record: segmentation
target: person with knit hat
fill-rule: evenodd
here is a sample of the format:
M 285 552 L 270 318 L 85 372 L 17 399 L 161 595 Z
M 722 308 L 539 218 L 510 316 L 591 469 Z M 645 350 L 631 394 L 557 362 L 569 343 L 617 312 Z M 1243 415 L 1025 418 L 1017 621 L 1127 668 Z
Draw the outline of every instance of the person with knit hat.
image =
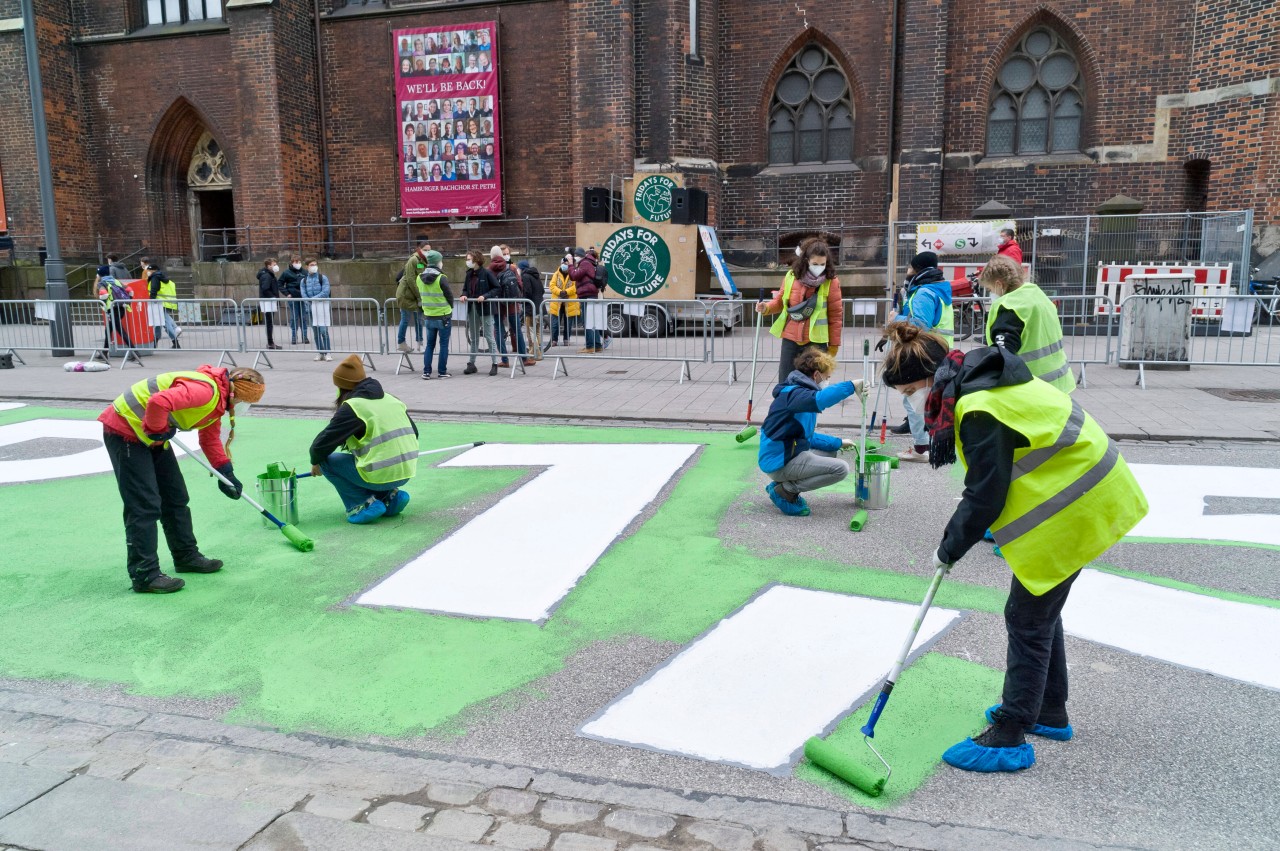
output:
M 353 354 L 340 362 L 333 372 L 333 383 L 338 389 L 335 413 L 325 428 L 316 436 L 310 448 L 311 472 L 313 476 L 327 478 L 344 504 L 348 523 L 365 525 L 383 517 L 393 517 L 403 512 L 409 501 L 409 494 L 402 489 L 416 473 L 419 450 L 417 429 L 401 400 L 383 391 L 379 382 L 367 376 L 360 357 Z
M 934 568 L 950 568 L 991 530 L 1013 574 L 1004 613 L 1007 633 L 1007 664 L 1001 702 L 985 711 L 989 726 L 983 733 L 947 749 L 942 760 L 960 769 L 983 772 L 1014 771 L 1032 766 L 1036 755 L 1025 734 L 1064 741 L 1074 736 L 1067 714 L 1068 676 L 1061 612 L 1080 570 L 1127 534 L 1148 512 L 1147 500 L 1116 446 L 1096 422 L 1067 394 L 1034 376 L 1019 356 L 999 345 L 948 353 L 944 339 L 907 322 L 890 323 L 885 333 L 892 345 L 883 367 L 883 381 L 908 396 L 927 395 L 923 408 L 930 436 L 929 459 L 934 468 L 960 460 L 966 470 L 964 491 L 933 557 Z
M 128 573 L 135 593 L 166 593 L 181 590 L 186 582 L 160 572 L 157 524 L 159 520 L 177 573 L 215 573 L 224 563 L 201 554 L 195 537 L 185 482 L 169 440 L 179 431 L 196 430 L 201 450 L 211 465 L 230 481 L 229 485 L 219 480 L 218 487 L 229 498 L 239 500 L 243 486 L 235 476 L 230 455 L 237 412 L 241 414 L 261 399 L 265 386 L 263 375 L 250 368 L 228 369 L 201 364 L 196 370 L 165 373 L 137 382 L 113 401 L 98 417 L 104 428 L 104 441 L 123 503 Z M 229 414 L 231 427 L 224 447 L 220 434 L 222 414 Z
M 948 348 L 953 344 L 954 324 L 951 287 L 938 267 L 938 257 L 934 252 L 924 251 L 913 256 L 907 270 L 908 276 L 902 301 L 903 307 L 897 318 L 934 333 L 943 338 Z M 901 461 L 928 462 L 928 437 L 922 412 L 908 399 L 903 399 L 907 417 L 903 424 L 888 429 L 895 434 L 911 433 L 915 446 L 898 454 Z M 883 351 L 888 339 L 882 339 L 877 345 L 877 351 Z

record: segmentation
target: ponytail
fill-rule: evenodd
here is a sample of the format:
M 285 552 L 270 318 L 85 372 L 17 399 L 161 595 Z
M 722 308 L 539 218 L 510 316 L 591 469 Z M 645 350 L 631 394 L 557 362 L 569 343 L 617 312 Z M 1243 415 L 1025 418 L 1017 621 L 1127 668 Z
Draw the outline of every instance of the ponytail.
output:
M 886 383 L 892 386 L 900 386 L 930 377 L 946 357 L 948 346 L 943 337 L 904 320 L 888 324 L 883 335 L 892 345 L 882 365 L 882 374 Z

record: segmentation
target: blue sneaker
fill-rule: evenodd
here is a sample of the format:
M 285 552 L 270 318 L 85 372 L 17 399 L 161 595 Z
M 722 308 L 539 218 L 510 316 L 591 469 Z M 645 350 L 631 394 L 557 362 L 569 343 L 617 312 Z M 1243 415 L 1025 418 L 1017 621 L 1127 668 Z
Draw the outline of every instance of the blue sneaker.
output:
M 401 513 L 410 501 L 410 495 L 403 490 L 395 489 L 381 498 L 381 502 L 386 506 L 384 517 L 393 517 Z
M 1073 739 L 1073 728 L 1069 723 L 1064 727 L 1052 727 L 1037 723 L 1026 729 L 1027 733 L 1058 741 L 1067 741 Z M 986 710 L 985 717 L 988 723 L 994 724 L 996 719 L 996 712 L 1001 708 L 998 704 Z
M 994 543 L 995 541 L 992 531 L 988 529 L 984 532 L 983 539 L 984 541 Z
M 798 498 L 796 502 L 791 502 L 777 493 L 777 483 L 771 482 L 765 487 L 766 492 L 775 506 L 784 514 L 790 516 L 807 516 L 810 512 L 808 505 L 802 498 Z
M 387 507 L 380 499 L 370 498 L 367 502 L 347 512 L 347 522 L 354 524 L 367 524 L 375 521 L 387 513 Z

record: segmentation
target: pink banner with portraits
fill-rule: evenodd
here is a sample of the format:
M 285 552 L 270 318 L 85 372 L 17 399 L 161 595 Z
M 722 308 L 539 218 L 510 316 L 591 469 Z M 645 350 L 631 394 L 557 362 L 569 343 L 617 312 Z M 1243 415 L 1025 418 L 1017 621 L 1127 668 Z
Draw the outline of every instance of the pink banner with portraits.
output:
M 401 212 L 404 217 L 490 216 L 503 214 L 500 172 L 496 22 L 482 22 L 441 27 L 406 29 L 393 31 L 397 120 L 399 131 Z

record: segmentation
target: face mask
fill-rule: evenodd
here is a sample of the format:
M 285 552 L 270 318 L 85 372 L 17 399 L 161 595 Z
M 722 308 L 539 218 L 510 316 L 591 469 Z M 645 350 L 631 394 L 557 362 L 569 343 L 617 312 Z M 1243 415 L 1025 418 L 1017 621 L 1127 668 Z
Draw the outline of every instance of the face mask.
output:
M 291 266 L 294 270 L 297 270 L 301 269 L 302 264 L 299 262 L 295 262 L 291 264 Z
M 476 267 L 475 263 L 470 260 L 466 260 L 466 267 L 469 269 L 475 269 Z
M 276 274 L 279 272 L 280 268 L 278 265 L 273 265 L 271 268 L 271 273 Z
M 569 269 L 568 264 L 561 264 L 559 268 L 562 273 L 567 273 Z
M 821 390 L 830 387 L 831 383 L 830 379 L 825 379 L 819 383 L 818 386 Z
M 508 264 L 511 260 L 511 256 L 508 254 L 504 254 L 503 257 L 504 261 L 508 262 Z
M 309 266 L 307 270 L 309 274 L 315 274 L 319 271 L 317 266 Z
M 810 273 L 816 276 L 821 276 L 825 274 L 826 264 L 814 264 L 810 263 L 808 267 Z
M 235 412 L 237 417 L 242 417 L 248 415 L 252 407 L 252 403 L 244 402 L 235 402 Z
M 803 253 L 800 246 L 797 245 L 795 248 L 795 252 L 796 256 L 803 256 Z

